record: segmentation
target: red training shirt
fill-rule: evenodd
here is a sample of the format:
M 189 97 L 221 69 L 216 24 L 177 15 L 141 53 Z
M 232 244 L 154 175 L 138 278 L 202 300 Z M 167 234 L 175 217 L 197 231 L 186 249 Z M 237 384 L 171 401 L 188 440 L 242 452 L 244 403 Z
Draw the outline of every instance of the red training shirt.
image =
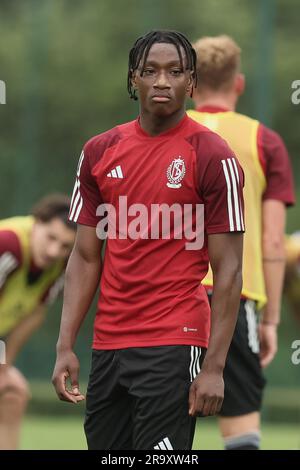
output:
M 116 210 L 116 239 L 108 238 L 100 286 L 100 293 L 94 327 L 93 348 L 98 349 L 115 349 L 183 344 L 207 347 L 210 329 L 210 310 L 205 289 L 200 283 L 208 270 L 207 234 L 243 231 L 243 172 L 232 151 L 221 137 L 186 116 L 175 127 L 152 138 L 141 127 L 138 120 L 121 125 L 94 137 L 87 142 L 80 157 L 70 211 L 70 219 L 80 224 L 96 227 L 100 220 L 96 213 L 99 204 L 111 204 Z M 139 238 L 125 237 L 120 224 L 126 215 L 129 222 L 134 222 L 136 206 L 132 204 L 142 204 L 149 215 L 154 204 L 178 205 L 182 209 L 188 204 L 192 205 L 193 228 L 196 223 L 196 204 L 204 204 L 204 229 L 205 237 L 203 249 L 186 250 L 187 239 L 182 228 L 180 239 L 174 220 L 171 226 L 170 237 L 164 239 L 160 229 L 159 238 L 149 239 L 154 221 L 149 217 L 147 226 L 143 225 Z M 120 196 L 127 200 L 128 213 L 123 208 L 119 216 Z

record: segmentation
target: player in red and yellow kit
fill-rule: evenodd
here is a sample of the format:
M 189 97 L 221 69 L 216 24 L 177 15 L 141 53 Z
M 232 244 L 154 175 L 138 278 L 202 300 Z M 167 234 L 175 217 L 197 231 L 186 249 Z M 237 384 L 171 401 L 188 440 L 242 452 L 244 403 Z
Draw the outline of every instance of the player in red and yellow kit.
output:
M 73 348 L 78 331 L 96 290 L 101 274 L 101 241 L 97 236 L 104 234 L 102 215 L 108 223 L 108 237 L 101 277 L 99 302 L 94 327 L 92 368 L 88 385 L 85 430 L 89 449 L 190 449 L 192 445 L 196 414 L 213 415 L 219 410 L 223 395 L 222 371 L 235 323 L 240 294 L 243 230 L 243 172 L 233 153 L 224 140 L 206 128 L 197 124 L 185 114 L 185 98 L 192 93 L 195 76 L 195 52 L 187 39 L 181 33 L 170 31 L 153 31 L 137 40 L 129 55 L 128 87 L 131 98 L 138 92 L 140 103 L 140 116 L 135 121 L 118 126 L 93 138 L 85 145 L 79 162 L 69 218 L 78 223 L 78 237 L 67 269 L 64 305 L 53 382 L 60 399 L 75 403 L 83 399 L 78 387 L 78 361 Z M 216 287 L 212 303 L 212 319 L 205 289 L 199 282 L 207 273 L 209 256 L 215 273 Z M 68 390 L 65 379 L 70 376 L 72 389 Z M 192 227 L 197 229 L 191 237 L 187 234 Z
M 21 421 L 30 394 L 28 385 L 23 375 L 12 364 L 23 345 L 37 328 L 41 325 L 48 307 L 62 289 L 65 264 L 74 242 L 75 234 L 75 225 L 68 220 L 69 197 L 58 194 L 54 194 L 46 197 L 37 204 L 29 216 L 7 218 L 0 221 L 0 338 L 6 350 L 0 366 L 0 449 L 17 449 Z
M 287 151 L 279 135 L 257 121 L 235 111 L 239 96 L 244 92 L 245 80 L 240 71 L 240 49 L 232 39 L 225 35 L 213 38 L 203 38 L 196 42 L 198 83 L 194 94 L 195 110 L 188 111 L 189 116 L 216 132 L 225 139 L 237 155 L 245 173 L 245 221 L 247 229 L 245 234 L 243 260 L 243 281 L 242 296 L 237 325 L 228 356 L 224 373 L 225 387 L 225 396 L 220 415 L 220 425 L 227 449 L 258 449 L 260 440 L 259 413 L 265 381 L 261 369 L 271 362 L 277 350 L 277 329 L 280 319 L 281 297 L 285 260 L 284 245 L 285 207 L 294 203 L 294 196 L 291 169 Z M 203 282 L 211 291 L 213 281 L 211 269 Z M 261 311 L 259 330 L 260 335 L 258 339 L 256 311 Z
M 298 231 L 286 236 L 285 242 L 286 260 L 286 266 L 284 288 L 284 294 L 287 300 L 297 322 L 300 326 L 300 232 Z

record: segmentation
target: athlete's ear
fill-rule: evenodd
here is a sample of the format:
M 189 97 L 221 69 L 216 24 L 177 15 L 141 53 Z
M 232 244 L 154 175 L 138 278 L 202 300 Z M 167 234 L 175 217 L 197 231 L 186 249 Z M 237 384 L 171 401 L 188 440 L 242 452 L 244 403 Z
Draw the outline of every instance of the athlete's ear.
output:
M 240 96 L 244 93 L 245 87 L 245 78 L 244 74 L 240 73 L 237 73 L 235 77 L 234 84 L 234 88 L 237 95 Z
M 131 83 L 133 88 L 136 89 L 137 89 L 136 76 L 137 71 L 136 70 L 134 71 L 131 70 Z
M 194 73 L 195 72 L 191 71 L 190 70 L 189 75 L 186 91 L 189 96 L 191 96 L 194 84 Z
M 138 90 L 137 80 L 136 79 L 137 75 L 137 71 L 136 70 L 134 71 L 131 70 L 130 73 L 130 78 L 132 90 L 131 91 L 131 98 L 135 100 L 139 99 L 138 98 L 137 94 Z

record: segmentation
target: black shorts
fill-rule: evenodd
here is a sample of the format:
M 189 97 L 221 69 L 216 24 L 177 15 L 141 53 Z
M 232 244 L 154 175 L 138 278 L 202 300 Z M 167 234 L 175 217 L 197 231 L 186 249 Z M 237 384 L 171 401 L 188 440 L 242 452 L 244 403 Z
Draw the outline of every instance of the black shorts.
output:
M 188 398 L 190 384 L 200 370 L 206 350 L 198 347 L 181 345 L 179 346 L 165 346 L 134 348 L 118 350 L 93 350 L 92 363 L 86 400 L 86 407 L 85 432 L 89 449 L 98 450 L 135 450 L 142 449 L 147 450 L 154 449 L 169 450 L 173 449 L 184 450 L 191 450 L 195 428 L 195 419 L 188 415 Z
M 259 354 L 259 345 L 257 323 L 257 312 L 255 308 L 255 302 L 251 300 L 241 300 L 240 305 L 237 323 L 233 337 L 232 342 L 230 346 L 224 371 L 224 378 L 225 388 L 224 399 L 220 414 L 221 416 L 228 417 L 239 416 L 260 410 L 263 396 L 263 390 L 266 382 L 260 365 Z

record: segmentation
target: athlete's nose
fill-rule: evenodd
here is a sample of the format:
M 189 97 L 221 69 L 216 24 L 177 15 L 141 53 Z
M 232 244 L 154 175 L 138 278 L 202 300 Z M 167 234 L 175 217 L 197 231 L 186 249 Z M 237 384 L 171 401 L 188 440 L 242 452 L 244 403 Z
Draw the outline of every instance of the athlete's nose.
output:
M 156 88 L 164 89 L 166 88 L 170 88 L 170 85 L 167 76 L 166 72 L 162 71 L 159 73 L 158 74 L 156 80 L 153 86 Z
M 47 254 L 49 258 L 53 259 L 53 260 L 58 258 L 60 255 L 61 249 L 59 244 L 57 243 L 52 243 L 48 245 Z

